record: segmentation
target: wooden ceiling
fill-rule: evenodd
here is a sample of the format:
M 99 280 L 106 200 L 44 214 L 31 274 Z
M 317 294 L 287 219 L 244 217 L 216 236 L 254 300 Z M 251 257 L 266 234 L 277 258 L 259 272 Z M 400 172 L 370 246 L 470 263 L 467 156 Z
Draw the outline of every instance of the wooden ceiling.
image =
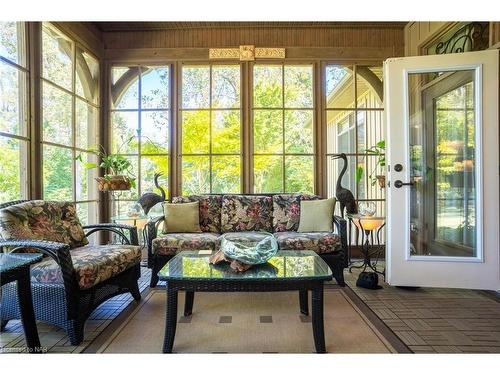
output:
M 402 29 L 407 22 L 260 22 L 262 21 L 254 22 L 137 22 L 92 22 L 101 32 L 145 31 L 158 30 L 187 30 L 207 28 L 277 28 L 331 28 L 356 27 L 363 28 L 367 27 L 392 28 L 398 28 Z

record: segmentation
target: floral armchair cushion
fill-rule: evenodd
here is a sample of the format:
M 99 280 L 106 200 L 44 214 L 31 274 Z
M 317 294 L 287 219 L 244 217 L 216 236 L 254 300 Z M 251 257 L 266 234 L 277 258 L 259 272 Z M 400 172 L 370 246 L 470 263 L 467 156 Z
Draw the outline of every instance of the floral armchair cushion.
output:
M 272 232 L 272 196 L 229 195 L 224 195 L 222 201 L 222 212 L 221 216 L 222 224 L 222 232 L 255 231 L 261 231 Z
M 0 210 L 0 237 L 4 239 L 27 239 L 53 241 L 68 244 L 70 248 L 74 248 L 87 245 L 88 241 L 86 237 L 82 226 L 77 216 L 75 204 L 70 202 L 61 202 L 37 200 L 33 200 L 10 206 Z
M 160 237 L 156 238 L 152 241 L 152 250 L 154 254 L 161 255 L 173 255 L 183 250 L 215 250 L 218 248 L 219 238 L 219 234 L 204 232 L 202 233 L 173 233 L 165 234 Z
M 141 252 L 140 247 L 129 245 L 103 245 L 95 246 L 89 245 L 71 250 L 71 256 L 80 289 L 88 289 L 110 278 L 139 263 L 141 259 Z M 63 283 L 63 278 L 62 271 L 58 264 L 51 258 L 47 257 L 43 261 L 36 264 L 31 268 L 31 278 L 32 282 L 54 284 Z
M 277 194 L 273 196 L 273 226 L 274 232 L 297 231 L 299 226 L 300 214 L 300 204 L 301 200 L 314 200 L 319 199 L 319 196 L 314 195 L 294 194 Z
M 341 237 L 337 234 L 329 232 L 311 232 L 307 233 L 289 232 L 279 232 L 274 234 L 280 250 L 312 250 L 319 254 L 330 253 L 338 251 L 341 247 Z
M 172 201 L 174 203 L 180 203 L 199 202 L 200 220 L 200 227 L 203 232 L 211 232 L 216 233 L 221 231 L 221 208 L 222 196 L 218 195 L 192 195 L 190 196 L 174 197 Z

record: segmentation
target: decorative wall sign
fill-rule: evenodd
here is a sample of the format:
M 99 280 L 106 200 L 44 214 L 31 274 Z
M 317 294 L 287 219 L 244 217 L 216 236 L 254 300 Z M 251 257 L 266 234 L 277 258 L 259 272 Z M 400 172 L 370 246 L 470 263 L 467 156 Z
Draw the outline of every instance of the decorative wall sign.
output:
M 242 45 L 238 48 L 214 48 L 209 50 L 209 59 L 238 59 L 241 61 L 252 61 L 259 58 L 266 59 L 285 59 L 285 48 L 257 48 L 252 45 Z
M 240 51 L 239 49 L 231 48 L 218 48 L 214 49 L 210 49 L 209 52 L 209 58 L 212 59 L 238 59 L 240 56 Z
M 256 48 L 255 51 L 255 57 L 258 58 L 279 58 L 284 59 L 285 57 L 285 48 Z

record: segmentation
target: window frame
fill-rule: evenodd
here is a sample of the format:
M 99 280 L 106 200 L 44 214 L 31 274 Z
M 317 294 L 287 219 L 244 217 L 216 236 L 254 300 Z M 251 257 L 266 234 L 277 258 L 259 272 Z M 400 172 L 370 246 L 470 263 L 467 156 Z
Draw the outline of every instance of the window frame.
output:
M 254 160 L 255 156 L 278 156 L 282 158 L 282 188 L 280 192 L 262 192 L 262 194 L 286 194 L 292 192 L 286 192 L 286 156 L 303 156 L 312 157 L 313 173 L 313 178 L 312 183 L 313 193 L 317 194 L 318 164 L 318 143 L 317 136 L 320 132 L 319 129 L 320 123 L 317 115 L 320 101 L 317 96 L 318 77 L 317 76 L 317 62 L 306 60 L 297 60 L 285 59 L 283 60 L 268 60 L 249 63 L 248 82 L 248 100 L 249 104 L 247 110 L 250 112 L 249 117 L 249 158 L 250 162 L 249 171 L 250 176 L 249 191 L 255 194 L 255 185 L 254 181 L 255 177 Z M 282 112 L 282 148 L 283 152 L 279 154 L 265 153 L 255 153 L 254 136 L 254 118 L 255 110 L 278 110 Z M 282 90 L 282 105 L 279 107 L 254 107 L 254 67 L 259 65 L 268 66 L 281 66 L 282 78 L 281 84 Z M 313 147 L 311 153 L 294 153 L 286 152 L 285 129 L 285 112 L 288 110 L 303 110 L 312 112 L 312 137 Z M 285 66 L 310 66 L 312 71 L 312 106 L 307 108 L 289 108 L 285 106 Z
M 368 180 L 369 166 L 367 161 L 375 158 L 376 156 L 361 152 L 359 145 L 359 131 L 360 118 L 362 115 L 363 119 L 365 146 L 367 143 L 367 117 L 369 113 L 379 114 L 383 117 L 384 107 L 383 98 L 379 107 L 367 107 L 365 102 L 360 102 L 364 94 L 359 95 L 358 90 L 359 79 L 363 79 L 358 73 L 358 67 L 375 68 L 382 68 L 381 64 L 367 63 L 362 62 L 349 64 L 337 61 L 323 61 L 321 65 L 322 79 L 322 111 L 323 119 L 322 128 L 324 165 L 323 170 L 324 175 L 323 182 L 324 195 L 330 197 L 335 195 L 335 185 L 337 176 L 329 176 L 328 162 L 336 152 L 329 152 L 327 145 L 328 139 L 328 112 L 336 112 L 340 113 L 345 112 L 345 116 L 348 120 L 348 124 L 349 133 L 353 127 L 355 139 L 354 138 L 355 152 L 346 153 L 347 158 L 354 158 L 356 167 L 358 166 L 360 161 L 364 161 L 364 169 L 363 178 L 357 186 L 354 180 L 356 187 L 352 192 L 357 202 L 374 202 L 377 207 L 377 215 L 385 216 L 386 208 L 385 190 L 378 187 L 378 185 L 372 186 Z M 328 107 L 327 102 L 326 88 L 327 70 L 327 66 L 335 66 L 347 68 L 352 66 L 352 83 L 354 90 L 353 107 Z M 366 194 L 372 189 L 376 189 L 376 197 L 371 197 Z M 381 121 L 380 125 L 383 131 L 383 118 L 380 117 Z M 382 234 L 381 244 L 385 241 L 385 235 Z M 361 197 L 360 192 L 364 191 L 365 197 Z M 340 135 L 336 130 L 335 132 L 336 137 Z
M 44 146 L 53 147 L 69 150 L 72 156 L 71 164 L 72 172 L 71 180 L 72 193 L 72 202 L 77 205 L 87 205 L 87 220 L 89 224 L 98 221 L 100 209 L 100 196 L 97 189 L 97 184 L 91 183 L 93 179 L 92 175 L 97 173 L 90 172 L 87 176 L 87 199 L 77 199 L 78 168 L 83 168 L 75 158 L 79 154 L 91 155 L 90 149 L 79 148 L 76 141 L 77 125 L 77 119 L 76 104 L 78 100 L 91 107 L 95 114 L 93 119 L 94 125 L 92 138 L 95 142 L 100 143 L 101 136 L 100 131 L 100 118 L 101 112 L 100 89 L 102 84 L 101 69 L 102 62 L 94 53 L 59 27 L 50 22 L 40 22 L 40 61 L 39 87 L 40 97 L 40 125 L 39 134 L 41 170 L 40 175 L 41 195 L 45 200 L 44 171 Z M 43 114 L 44 110 L 43 99 L 43 89 L 44 85 L 48 85 L 52 88 L 60 91 L 71 97 L 71 140 L 70 145 L 66 145 L 49 141 L 44 139 L 43 130 Z M 45 26 L 62 35 L 71 42 L 71 90 L 64 87 L 59 84 L 52 81 L 44 75 L 43 68 L 43 44 L 42 40 Z M 82 96 L 77 93 L 77 51 L 80 50 L 89 55 L 97 62 L 99 74 L 96 81 L 97 86 L 96 90 L 96 97 L 94 101 L 88 99 Z M 94 206 L 94 210 L 90 216 L 90 205 Z
M 245 192 L 244 180 L 245 160 L 244 153 L 245 155 L 244 127 L 245 129 L 244 97 L 245 93 L 243 79 L 245 70 L 243 62 L 237 60 L 215 61 L 206 60 L 204 61 L 182 61 L 177 64 L 178 89 L 176 94 L 177 100 L 177 118 L 178 118 L 176 130 L 178 135 L 176 139 L 178 152 L 177 169 L 178 171 L 176 183 L 176 192 L 181 195 L 183 191 L 182 173 L 183 173 L 182 161 L 184 156 L 209 157 L 209 192 L 199 192 L 196 194 L 217 194 L 213 193 L 212 160 L 213 156 L 239 156 L 240 170 L 240 186 L 239 193 Z M 238 110 L 240 114 L 240 149 L 239 153 L 216 153 L 212 152 L 212 113 L 220 110 Z M 193 154 L 183 153 L 182 146 L 182 128 L 183 112 L 197 111 L 198 110 L 209 111 L 209 127 L 210 136 L 209 143 L 209 152 L 205 153 Z M 238 107 L 230 108 L 216 108 L 212 107 L 213 66 L 239 66 L 240 82 L 240 102 Z M 183 108 L 182 102 L 183 84 L 182 79 L 184 66 L 200 66 L 209 67 L 209 108 Z
M 31 95 L 31 87 L 30 83 L 32 78 L 32 69 L 30 57 L 29 30 L 29 23 L 22 21 L 15 21 L 17 27 L 23 30 L 23 47 L 22 52 L 24 55 L 25 66 L 11 60 L 6 57 L 0 55 L 0 62 L 17 71 L 22 71 L 25 75 L 24 93 L 25 113 L 24 135 L 20 132 L 16 134 L 0 131 L 0 138 L 14 140 L 18 141 L 21 156 L 19 159 L 20 172 L 19 170 L 19 178 L 20 195 L 17 199 L 28 199 L 31 195 L 32 176 L 30 172 L 32 169 L 32 132 L 31 109 L 32 104 Z M 22 55 L 18 51 L 18 56 Z M 21 146 L 23 142 L 25 146 Z M 20 86 L 18 91 L 21 91 Z
M 138 141 L 137 153 L 120 153 L 118 154 L 127 157 L 137 158 L 137 166 L 136 185 L 137 197 L 128 197 L 124 198 L 120 197 L 120 193 L 112 195 L 111 204 L 111 212 L 113 216 L 117 215 L 122 212 L 116 205 L 135 203 L 143 193 L 142 188 L 142 157 L 168 157 L 168 175 L 162 177 L 167 178 L 167 183 L 166 200 L 170 200 L 172 196 L 173 181 L 174 137 L 174 115 L 176 111 L 174 109 L 174 98 L 173 89 L 175 80 L 174 73 L 174 62 L 156 62 L 113 62 L 107 65 L 107 69 L 109 78 L 108 83 L 109 94 L 107 98 L 108 107 L 107 110 L 108 136 L 107 148 L 111 153 L 113 141 L 113 114 L 118 113 L 137 112 L 137 121 Z M 168 153 L 142 153 L 142 114 L 148 112 L 166 112 L 168 115 Z M 167 108 L 142 108 L 142 77 L 145 72 L 141 69 L 146 68 L 164 68 L 168 69 L 169 78 L 168 87 L 168 104 Z M 113 98 L 112 100 L 113 68 L 127 68 L 138 67 L 137 81 L 138 89 L 137 108 L 113 108 Z

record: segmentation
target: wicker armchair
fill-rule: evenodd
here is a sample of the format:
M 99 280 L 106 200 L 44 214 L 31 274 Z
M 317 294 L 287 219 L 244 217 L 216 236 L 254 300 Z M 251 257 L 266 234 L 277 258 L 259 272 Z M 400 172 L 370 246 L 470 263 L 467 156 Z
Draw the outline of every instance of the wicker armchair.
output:
M 72 345 L 79 345 L 83 340 L 85 322 L 95 308 L 108 299 L 123 293 L 131 293 L 134 299 L 139 301 L 141 297 L 138 285 L 140 274 L 140 249 L 138 245 L 137 229 L 131 226 L 116 224 L 101 224 L 85 226 L 80 225 L 72 203 L 35 201 L 14 201 L 0 205 L 0 251 L 21 252 L 38 251 L 46 255 L 43 261 L 33 266 L 31 270 L 32 293 L 36 319 L 53 324 L 66 330 Z M 0 319 L 2 330 L 10 319 L 20 319 L 17 295 L 16 282 L 2 286 Z M 47 224 L 47 218 L 57 216 L 64 223 L 64 228 L 68 227 L 67 220 L 72 220 L 68 237 L 60 231 L 46 234 L 49 241 L 40 239 L 39 223 Z M 121 244 L 96 246 L 88 245 L 87 236 L 100 231 L 112 232 L 121 239 Z M 51 205 L 49 212 L 44 212 L 37 223 L 38 227 L 31 231 L 26 221 L 33 222 L 32 210 L 27 217 L 21 217 L 17 214 L 34 207 L 39 211 L 46 208 L 42 205 Z M 5 217 L 25 222 L 20 225 L 12 225 L 12 220 L 6 225 Z M 62 239 L 56 242 L 53 240 L 54 236 Z M 23 232 L 29 238 L 22 238 Z

